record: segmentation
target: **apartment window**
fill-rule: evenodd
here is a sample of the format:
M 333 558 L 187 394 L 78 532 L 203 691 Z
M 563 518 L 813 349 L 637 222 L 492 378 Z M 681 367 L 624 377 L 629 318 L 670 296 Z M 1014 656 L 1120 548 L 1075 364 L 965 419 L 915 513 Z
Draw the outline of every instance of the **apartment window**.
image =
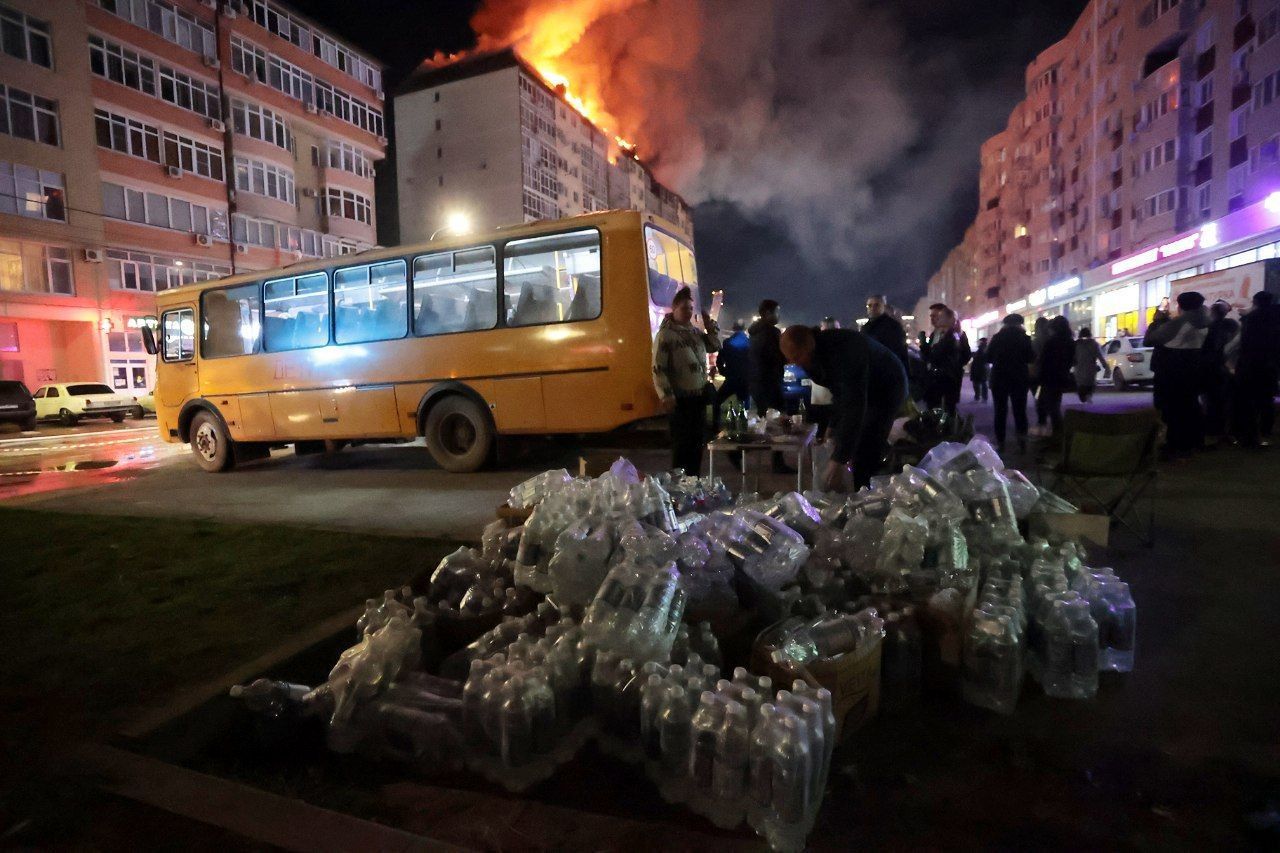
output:
M 112 113 L 102 109 L 95 109 L 95 128 L 97 144 L 105 148 L 158 163 L 162 162 L 161 156 L 160 133 L 157 127 L 137 119 Z
M 63 174 L 46 171 L 23 165 L 0 161 L 0 213 L 14 214 L 32 218 L 66 222 L 65 188 Z
M 191 139 L 166 130 L 163 136 L 165 164 L 179 167 L 184 171 L 222 182 L 224 175 L 223 154 L 221 148 Z
M 231 273 L 230 265 L 212 264 L 204 260 L 177 258 L 119 249 L 107 249 L 108 282 L 113 289 L 130 290 L 150 292 L 161 291 L 174 287 L 224 277 Z
M 1267 106 L 1280 95 L 1280 70 L 1266 76 L 1254 85 L 1252 102 L 1255 110 Z
M 326 345 L 329 341 L 329 296 L 327 275 L 321 272 L 312 274 L 269 281 L 264 284 L 265 325 L 263 331 L 264 343 L 266 351 L 282 351 L 311 348 Z
M 1249 167 L 1247 163 L 1241 163 L 1241 164 L 1228 170 L 1228 197 L 1233 198 L 1243 195 L 1246 181 L 1249 171 Z
M 0 4 L 0 50 L 12 57 L 48 68 L 52 68 L 52 55 L 51 40 L 48 23 L 4 5 Z
M 1253 43 L 1251 41 L 1233 53 L 1231 64 L 1232 71 L 1243 73 L 1248 71 L 1249 58 L 1253 50 Z
M 344 189 L 329 186 L 326 190 L 326 213 L 331 216 L 336 216 L 368 225 L 372 224 L 372 206 L 369 198 L 360 194 Z
M 370 178 L 374 175 L 372 161 L 359 149 L 345 142 L 331 142 L 326 145 L 326 167 L 348 172 L 363 178 Z
M 158 193 L 142 191 L 108 182 L 102 182 L 103 215 L 112 218 L 192 233 L 207 235 L 217 239 L 226 239 L 226 215 L 224 211 L 180 198 L 171 198 Z
M 0 291 L 75 295 L 70 249 L 31 242 L 0 238 Z
M 413 266 L 413 310 L 415 335 L 423 336 L 495 328 L 497 320 L 495 251 L 491 246 L 416 257 Z
M 1215 40 L 1215 21 L 1211 18 L 1203 24 L 1197 32 L 1196 39 L 1196 50 L 1197 54 L 1201 54 L 1213 47 Z
M 220 104 L 216 87 L 155 61 L 132 50 L 93 35 L 89 36 L 91 71 L 96 75 L 209 118 L 220 118 Z
M 1210 217 L 1211 211 L 1211 184 L 1206 182 L 1205 184 L 1199 185 L 1196 189 L 1197 210 L 1200 217 L 1206 219 Z
M 243 157 L 235 157 L 235 188 L 239 190 L 293 204 L 296 202 L 294 177 L 291 171 L 277 165 Z
M 260 330 L 261 302 L 258 283 L 207 291 L 201 295 L 201 355 L 205 358 L 216 358 L 258 353 L 260 349 Z
M 1247 131 L 1247 125 L 1251 110 L 1249 105 L 1245 104 L 1231 113 L 1229 121 L 1229 125 L 1230 139 L 1233 141 L 1246 135 Z
M 1152 217 L 1173 211 L 1177 206 L 1177 190 L 1171 189 L 1147 198 L 1144 203 L 1143 210 L 1145 216 Z
M 1256 44 L 1260 47 L 1270 41 L 1280 29 L 1280 7 L 1274 7 L 1260 17 L 1257 27 L 1256 38 Z
M 1166 163 L 1171 162 L 1176 158 L 1176 139 L 1170 139 L 1161 144 L 1147 150 L 1141 155 L 1141 174 L 1148 172 Z
M 1167 114 L 1178 107 L 1177 88 L 1171 88 L 1142 106 L 1139 120 L 1143 123 L 1149 123 Z
M 55 146 L 60 145 L 60 127 L 57 102 L 40 97 L 13 87 L 0 84 L 0 133 Z
M 216 45 L 213 27 L 188 13 L 160 0 L 95 0 L 96 4 L 107 11 L 182 47 L 208 57 L 216 57 Z
M 283 9 L 264 0 L 253 0 L 250 4 L 250 17 L 254 22 L 368 86 L 375 89 L 381 89 L 381 72 L 377 67 L 327 36 L 315 30 Z
M 257 219 L 238 214 L 232 216 L 232 239 L 237 243 L 272 248 L 277 247 L 277 224 L 268 220 Z
M 1213 150 L 1213 130 L 1211 128 L 1197 135 L 1195 139 L 1195 151 L 1197 159 L 1202 159 L 1211 155 Z
M 238 100 L 233 100 L 231 106 L 233 126 L 236 133 L 268 143 L 289 151 L 293 151 L 293 138 L 283 117 L 268 108 Z
M 407 263 L 401 259 L 391 262 L 338 269 L 334 273 L 335 341 L 340 344 L 394 339 L 403 337 L 407 331 Z
M 1196 84 L 1196 107 L 1202 107 L 1212 102 L 1213 98 L 1213 79 L 1210 75 Z

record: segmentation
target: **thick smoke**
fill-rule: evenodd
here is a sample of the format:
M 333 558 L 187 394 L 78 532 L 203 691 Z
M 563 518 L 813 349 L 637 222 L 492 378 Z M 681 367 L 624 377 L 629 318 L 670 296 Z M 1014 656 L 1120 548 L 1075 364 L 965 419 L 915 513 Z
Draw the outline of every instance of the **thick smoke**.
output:
M 1000 126 L 1014 98 L 970 92 L 962 110 L 954 99 L 965 96 L 965 71 L 933 56 L 913 56 L 895 6 L 859 0 L 489 0 L 472 20 L 482 48 L 511 44 L 533 61 L 554 67 L 588 103 L 599 105 L 615 132 L 635 142 L 658 177 L 693 203 L 726 203 L 795 246 L 791 253 L 804 259 L 803 282 L 817 303 L 812 310 L 847 313 L 866 291 L 897 284 L 904 299 L 920 290 L 944 246 L 957 192 L 976 183 L 977 144 Z M 750 280 L 777 273 L 778 261 L 763 261 L 735 271 L 751 299 L 765 286 L 789 291 L 791 286 Z M 882 281 L 884 269 L 895 269 L 890 281 Z

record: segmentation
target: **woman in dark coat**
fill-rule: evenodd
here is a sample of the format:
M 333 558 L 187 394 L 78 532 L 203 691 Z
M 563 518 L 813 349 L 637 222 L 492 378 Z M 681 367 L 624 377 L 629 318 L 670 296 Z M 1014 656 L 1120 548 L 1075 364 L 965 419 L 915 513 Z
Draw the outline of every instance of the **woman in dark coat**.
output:
M 1063 316 L 1053 317 L 1048 326 L 1048 332 L 1037 358 L 1037 374 L 1039 382 L 1039 393 L 1038 400 L 1050 423 L 1053 437 L 1060 436 L 1062 421 L 1062 395 L 1074 387 L 1072 372 L 1075 362 L 1075 345 L 1069 321 Z

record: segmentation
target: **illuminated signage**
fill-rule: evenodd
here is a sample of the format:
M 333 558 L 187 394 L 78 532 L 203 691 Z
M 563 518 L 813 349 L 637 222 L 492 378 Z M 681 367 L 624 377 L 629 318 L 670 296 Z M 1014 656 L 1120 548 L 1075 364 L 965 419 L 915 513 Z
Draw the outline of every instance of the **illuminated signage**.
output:
M 977 328 L 982 328 L 996 322 L 999 318 L 999 312 L 994 310 L 985 313 L 974 320 L 974 326 Z
M 1216 222 L 1205 226 L 1201 230 L 1113 263 L 1110 268 L 1111 275 L 1120 275 L 1165 259 L 1201 248 L 1210 248 L 1218 243 Z
M 1040 289 L 1030 294 L 1027 299 L 1028 303 L 1032 306 L 1038 306 L 1043 305 L 1047 297 L 1047 289 Z
M 1074 291 L 1080 287 L 1082 281 L 1077 275 L 1054 284 L 1050 285 L 1046 290 L 1046 296 L 1048 300 L 1055 300 Z
M 1007 313 L 1013 313 L 1025 309 L 1027 306 L 1027 299 L 1021 299 L 1014 302 L 1007 303 L 1005 307 Z
M 158 321 L 156 317 L 152 316 L 130 316 L 126 318 L 126 326 L 131 329 L 139 329 L 145 327 L 154 329 L 158 327 Z

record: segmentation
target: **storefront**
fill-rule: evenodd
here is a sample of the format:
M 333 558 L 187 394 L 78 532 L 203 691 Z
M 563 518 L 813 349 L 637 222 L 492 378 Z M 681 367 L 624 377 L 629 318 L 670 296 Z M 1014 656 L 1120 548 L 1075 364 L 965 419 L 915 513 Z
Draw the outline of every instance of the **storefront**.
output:
M 106 355 L 106 381 L 113 389 L 139 395 L 154 387 L 154 357 L 146 353 L 141 330 L 144 325 L 154 325 L 154 318 L 142 316 L 128 316 L 123 318 L 123 329 L 115 320 L 104 319 L 100 325 L 104 339 L 104 351 Z
M 1137 334 L 1140 330 L 1139 320 L 1140 304 L 1140 284 L 1135 281 L 1100 293 L 1095 297 L 1093 319 L 1095 335 L 1108 339 L 1124 334 Z

